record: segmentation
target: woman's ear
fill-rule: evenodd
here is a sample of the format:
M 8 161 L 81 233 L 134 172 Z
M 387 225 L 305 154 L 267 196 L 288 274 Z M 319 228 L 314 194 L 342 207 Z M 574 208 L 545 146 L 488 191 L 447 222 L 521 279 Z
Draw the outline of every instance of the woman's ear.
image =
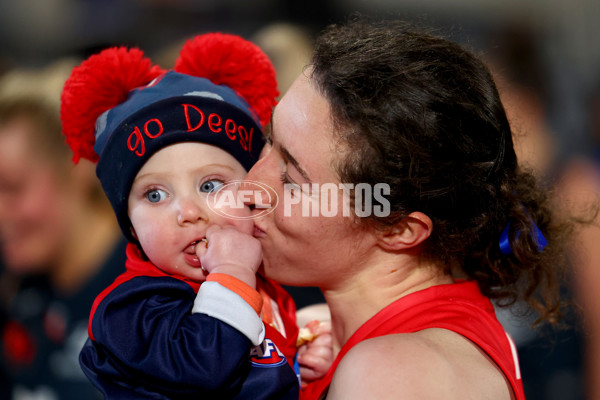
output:
M 433 224 L 430 218 L 426 215 L 420 212 L 412 212 L 398 223 L 381 233 L 379 241 L 381 246 L 388 250 L 399 250 L 412 248 L 424 242 L 430 235 L 433 228 Z

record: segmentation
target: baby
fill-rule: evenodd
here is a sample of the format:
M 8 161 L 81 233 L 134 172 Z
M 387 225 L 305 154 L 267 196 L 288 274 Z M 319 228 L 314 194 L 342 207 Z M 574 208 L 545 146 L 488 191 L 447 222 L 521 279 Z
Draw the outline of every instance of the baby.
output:
M 259 48 L 237 36 L 213 33 L 196 37 L 185 44 L 173 70 L 165 72 L 152 65 L 138 49 L 112 48 L 93 56 L 74 69 L 63 90 L 61 115 L 63 130 L 77 160 L 82 156 L 98 162 L 97 174 L 128 240 L 126 271 L 96 298 L 89 320 L 89 338 L 81 352 L 80 361 L 85 374 L 107 398 L 160 398 L 297 399 L 300 384 L 294 364 L 298 331 L 293 301 L 278 284 L 257 274 L 262 258 L 260 243 L 252 237 L 253 227 L 249 209 L 237 202 L 216 201 L 228 190 L 235 199 L 237 184 L 257 160 L 263 146 L 261 129 L 268 123 L 277 92 L 273 66 Z M 323 358 L 330 364 L 332 353 Z

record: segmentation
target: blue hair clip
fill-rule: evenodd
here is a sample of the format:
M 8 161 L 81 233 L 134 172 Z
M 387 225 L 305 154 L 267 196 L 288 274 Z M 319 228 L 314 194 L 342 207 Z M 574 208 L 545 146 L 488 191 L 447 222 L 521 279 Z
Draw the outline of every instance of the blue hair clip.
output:
M 502 232 L 500 236 L 499 243 L 500 250 L 503 255 L 508 255 L 513 253 L 508 236 L 510 224 L 510 221 Z M 547 246 L 547 241 L 537 225 L 532 220 L 533 227 L 533 231 L 534 239 L 540 252 Z M 520 230 L 516 232 L 517 239 L 520 235 Z

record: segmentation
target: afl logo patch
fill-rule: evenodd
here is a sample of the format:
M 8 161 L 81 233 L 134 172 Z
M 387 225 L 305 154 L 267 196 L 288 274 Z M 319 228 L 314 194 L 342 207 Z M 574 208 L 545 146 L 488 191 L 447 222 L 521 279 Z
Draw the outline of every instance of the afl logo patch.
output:
M 264 368 L 278 367 L 279 366 L 284 365 L 287 361 L 284 355 L 280 351 L 274 343 L 270 339 L 266 338 L 261 344 L 261 345 L 253 347 L 250 352 L 251 361 L 253 366 Z

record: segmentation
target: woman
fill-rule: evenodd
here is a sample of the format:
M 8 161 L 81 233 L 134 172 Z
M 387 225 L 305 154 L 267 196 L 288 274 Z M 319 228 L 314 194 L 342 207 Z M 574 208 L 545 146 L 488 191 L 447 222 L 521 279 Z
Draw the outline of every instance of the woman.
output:
M 330 26 L 317 41 L 310 67 L 296 80 L 274 111 L 268 149 L 247 177 L 271 187 L 281 203 L 270 213 L 264 213 L 264 204 L 256 208 L 255 235 L 262 243 L 266 275 L 287 285 L 318 286 L 323 292 L 331 312 L 336 360 L 327 377 L 304 389 L 303 398 L 352 399 L 377 398 L 524 399 L 515 347 L 495 318 L 490 298 L 505 304 L 522 299 L 536 308 L 541 319 L 553 321 L 558 317 L 555 269 L 561 259 L 564 230 L 551 214 L 547 193 L 537 186 L 534 177 L 517 166 L 510 127 L 490 73 L 480 60 L 453 42 L 405 29 L 399 22 L 377 24 L 355 21 L 345 26 Z M 349 204 L 355 213 L 341 212 Z

